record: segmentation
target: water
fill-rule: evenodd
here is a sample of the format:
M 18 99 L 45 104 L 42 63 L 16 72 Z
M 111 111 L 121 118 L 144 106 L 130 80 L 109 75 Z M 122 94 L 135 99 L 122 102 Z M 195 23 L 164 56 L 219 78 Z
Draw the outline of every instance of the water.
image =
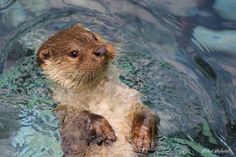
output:
M 115 62 L 122 70 L 121 80 L 125 83 L 143 93 L 143 101 L 161 116 L 161 135 L 159 139 L 159 145 L 156 153 L 149 156 L 184 157 L 197 156 L 212 157 L 219 156 L 228 157 L 235 156 L 236 152 L 236 61 L 236 47 L 234 43 L 236 39 L 236 0 L 216 0 L 213 4 L 213 0 L 178 0 L 174 1 L 168 0 L 145 0 L 141 1 L 129 0 L 114 1 L 104 0 L 79 0 L 43 0 L 39 1 L 33 0 L 0 0 L 0 87 L 0 157 L 7 157 L 59 157 L 63 155 L 60 144 L 59 125 L 58 121 L 53 114 L 53 109 L 56 104 L 51 97 L 51 92 L 47 85 L 46 79 L 41 75 L 41 71 L 36 65 L 34 55 L 42 42 L 55 32 L 76 23 L 81 23 L 90 29 L 100 34 L 110 41 L 115 42 L 119 50 L 119 57 Z

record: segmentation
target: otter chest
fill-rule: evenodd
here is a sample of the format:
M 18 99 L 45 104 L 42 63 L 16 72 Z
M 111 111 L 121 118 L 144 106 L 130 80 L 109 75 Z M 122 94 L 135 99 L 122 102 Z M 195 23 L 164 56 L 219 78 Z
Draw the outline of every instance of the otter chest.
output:
M 114 130 L 117 137 L 117 141 L 113 145 L 112 147 L 108 147 L 100 148 L 110 157 L 112 153 L 114 157 L 125 156 L 130 157 L 136 156 L 127 140 L 131 130 L 131 119 L 128 117 L 130 113 L 131 109 L 136 103 L 140 103 L 140 96 L 136 90 L 131 89 L 124 85 L 120 84 L 116 84 L 110 83 L 112 84 L 107 84 L 102 87 L 104 88 L 79 93 L 72 91 L 60 89 L 54 90 L 54 99 L 63 105 L 67 105 L 70 108 L 75 108 L 76 111 L 88 110 L 89 111 L 96 114 L 101 115 L 107 119 Z

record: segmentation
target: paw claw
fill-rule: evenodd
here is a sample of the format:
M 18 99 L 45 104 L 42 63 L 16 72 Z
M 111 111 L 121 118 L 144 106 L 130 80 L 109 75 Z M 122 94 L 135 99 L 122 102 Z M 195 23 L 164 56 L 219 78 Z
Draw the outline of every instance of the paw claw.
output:
M 135 152 L 140 153 L 147 154 L 155 151 L 155 149 L 158 132 L 157 124 L 156 119 L 154 119 L 151 114 L 149 118 L 147 115 L 145 115 L 141 114 L 139 115 L 138 115 L 133 123 L 132 130 L 132 135 L 130 140 L 129 141 L 131 145 L 132 145 Z

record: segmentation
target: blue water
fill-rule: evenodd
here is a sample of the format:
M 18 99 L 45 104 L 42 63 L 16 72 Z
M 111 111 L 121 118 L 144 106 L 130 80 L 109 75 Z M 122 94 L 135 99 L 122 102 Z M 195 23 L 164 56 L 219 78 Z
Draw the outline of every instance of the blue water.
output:
M 116 43 L 120 55 L 115 62 L 122 70 L 121 81 L 143 93 L 143 102 L 159 114 L 161 121 L 161 132 L 156 153 L 149 156 L 178 157 L 186 157 L 195 156 L 214 157 L 218 156 L 229 157 L 236 156 L 236 35 L 236 0 L 230 0 L 126 0 L 96 0 L 0 0 L 0 121 L 0 157 L 59 157 L 63 155 L 60 144 L 59 123 L 52 111 L 56 104 L 51 97 L 51 92 L 44 77 L 36 64 L 34 56 L 41 43 L 54 33 L 75 23 L 81 23 L 88 28 L 100 34 L 108 40 Z

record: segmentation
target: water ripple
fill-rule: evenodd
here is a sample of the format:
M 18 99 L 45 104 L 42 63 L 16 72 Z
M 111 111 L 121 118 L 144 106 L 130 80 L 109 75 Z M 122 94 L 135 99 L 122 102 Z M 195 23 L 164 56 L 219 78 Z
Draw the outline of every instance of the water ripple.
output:
M 5 9 L 11 6 L 16 0 L 1 0 L 0 3 L 0 11 Z

